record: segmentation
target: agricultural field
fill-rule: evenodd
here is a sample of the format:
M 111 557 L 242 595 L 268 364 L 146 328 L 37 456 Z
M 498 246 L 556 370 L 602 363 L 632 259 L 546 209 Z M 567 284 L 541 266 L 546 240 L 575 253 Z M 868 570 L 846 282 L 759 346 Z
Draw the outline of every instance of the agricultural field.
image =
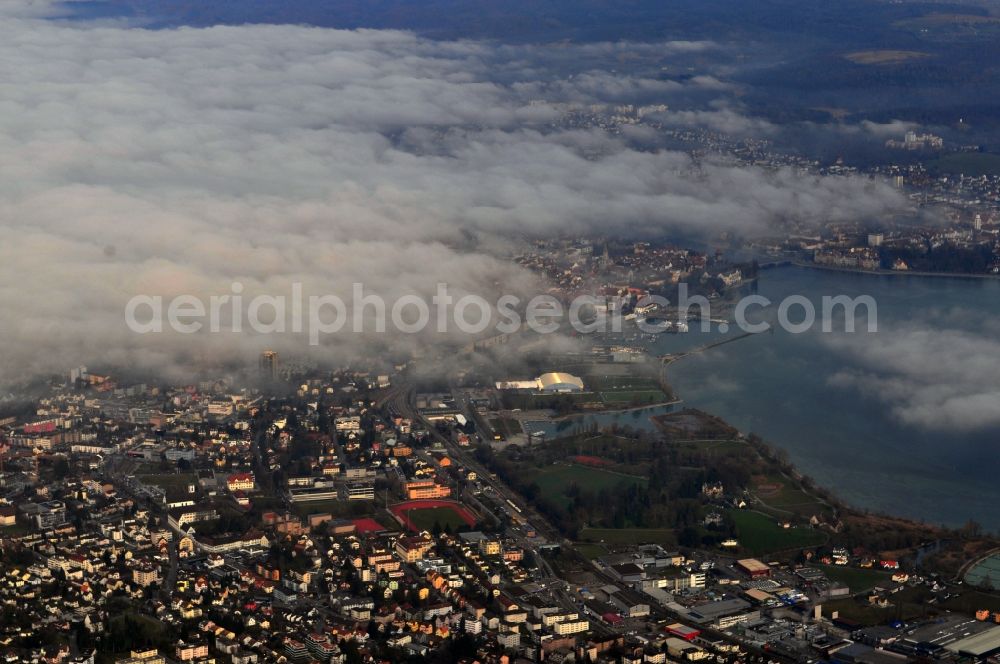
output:
M 884 624 L 892 620 L 905 620 L 919 617 L 922 613 L 914 606 L 897 606 L 882 608 L 851 598 L 826 601 L 822 606 L 823 615 L 828 618 L 832 618 L 834 612 L 838 613 L 838 618 L 851 621 L 864 626 L 870 626 Z
M 567 505 L 571 502 L 565 491 L 574 484 L 592 491 L 598 491 L 605 488 L 610 489 L 631 484 L 646 485 L 646 478 L 618 473 L 593 467 L 573 464 L 555 464 L 537 472 L 531 479 L 540 487 L 542 496 L 556 503 Z
M 765 511 L 772 512 L 779 516 L 790 516 L 794 515 L 807 517 L 828 511 L 829 507 L 798 487 L 793 485 L 791 481 L 779 474 L 754 477 L 753 492 L 761 502 Z
M 654 543 L 669 546 L 676 545 L 676 539 L 673 530 L 669 529 L 647 528 L 624 528 L 620 529 L 604 528 L 588 528 L 581 529 L 579 539 L 586 542 L 598 542 L 607 544 L 626 545 L 634 545 L 648 543 Z
M 853 594 L 869 590 L 876 586 L 892 585 L 891 578 L 892 574 L 878 569 L 866 569 L 855 567 L 817 564 L 813 566 L 823 572 L 826 577 L 832 581 L 848 586 Z
M 783 550 L 820 545 L 827 540 L 821 532 L 808 528 L 796 527 L 784 529 L 773 518 L 764 514 L 748 510 L 729 510 L 728 514 L 732 517 L 738 533 L 737 538 L 742 547 L 754 555 L 763 555 Z

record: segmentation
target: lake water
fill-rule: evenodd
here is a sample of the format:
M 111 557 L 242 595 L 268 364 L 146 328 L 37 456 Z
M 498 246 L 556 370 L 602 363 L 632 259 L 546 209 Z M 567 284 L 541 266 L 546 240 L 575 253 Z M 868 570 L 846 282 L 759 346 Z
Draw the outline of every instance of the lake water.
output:
M 874 333 L 773 332 L 756 335 L 676 361 L 668 370 L 668 379 L 685 404 L 719 415 L 745 433 L 754 432 L 787 451 L 796 466 L 854 506 L 956 526 L 973 517 L 989 530 L 1000 531 L 1000 373 L 992 373 L 1000 363 L 1000 333 L 995 322 L 1000 314 L 1000 281 L 865 275 L 785 267 L 763 271 L 756 290 L 773 301 L 798 293 L 819 305 L 822 295 L 872 295 L 878 304 L 878 331 Z M 672 353 L 722 336 L 715 330 L 707 335 L 698 332 L 661 338 L 652 345 L 659 351 Z

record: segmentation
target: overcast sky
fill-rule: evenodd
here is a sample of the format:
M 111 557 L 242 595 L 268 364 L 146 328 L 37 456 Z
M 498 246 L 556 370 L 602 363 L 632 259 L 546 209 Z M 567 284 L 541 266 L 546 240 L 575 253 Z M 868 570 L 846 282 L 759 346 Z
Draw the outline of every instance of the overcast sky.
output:
M 895 190 L 864 180 L 818 177 L 709 164 L 693 175 L 684 153 L 642 149 L 642 136 L 615 137 L 598 130 L 555 130 L 559 103 L 645 100 L 671 105 L 674 123 L 766 132 L 768 128 L 743 118 L 726 102 L 728 85 L 712 72 L 681 82 L 656 80 L 620 71 L 630 57 L 688 58 L 720 47 L 706 42 L 533 47 L 467 42 L 438 43 L 395 31 L 341 31 L 284 25 L 150 31 L 122 25 L 92 25 L 44 20 L 46 2 L 4 0 L 0 9 L 0 57 L 6 65 L 0 93 L 0 297 L 5 313 L 0 322 L 0 384 L 85 363 L 157 368 L 182 375 L 193 363 L 245 362 L 265 346 L 296 351 L 298 340 L 134 335 L 123 323 L 124 304 L 134 295 L 223 294 L 238 279 L 248 294 L 284 294 L 298 280 L 312 293 L 347 293 L 355 280 L 390 298 L 402 292 L 430 293 L 438 282 L 485 295 L 532 290 L 532 279 L 500 256 L 510 238 L 568 233 L 762 233 L 780 219 L 838 220 L 875 217 L 906 206 Z M 360 352 L 355 339 L 337 339 L 321 352 L 340 359 Z M 686 115 L 672 104 L 719 95 L 720 103 Z

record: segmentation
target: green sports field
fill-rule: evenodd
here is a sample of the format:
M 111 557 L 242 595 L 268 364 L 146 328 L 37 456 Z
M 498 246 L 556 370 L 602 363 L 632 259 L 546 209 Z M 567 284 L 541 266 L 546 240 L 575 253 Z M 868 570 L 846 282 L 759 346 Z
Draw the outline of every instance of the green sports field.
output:
M 407 510 L 406 515 L 413 524 L 419 529 L 430 531 L 434 529 L 435 524 L 438 524 L 441 529 L 449 529 L 454 532 L 460 527 L 466 525 L 465 521 L 457 514 L 455 510 L 449 507 L 434 507 L 430 508 Z

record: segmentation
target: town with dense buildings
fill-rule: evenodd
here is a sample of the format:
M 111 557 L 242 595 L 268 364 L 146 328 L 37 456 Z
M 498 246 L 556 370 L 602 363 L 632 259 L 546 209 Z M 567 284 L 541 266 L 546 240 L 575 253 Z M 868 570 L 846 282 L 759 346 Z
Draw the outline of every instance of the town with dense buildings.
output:
M 881 174 L 908 188 L 916 208 L 932 207 L 950 219 L 950 226 L 845 224 L 828 226 L 820 236 L 794 227 L 784 236 L 743 246 L 737 238 L 720 238 L 717 248 L 692 249 L 675 243 L 584 237 L 526 241 L 512 260 L 543 278 L 560 300 L 594 293 L 617 301 L 629 326 L 620 336 L 594 336 L 589 351 L 531 356 L 531 369 L 506 367 L 491 348 L 513 342 L 505 335 L 465 346 L 466 368 L 424 385 L 411 362 L 359 369 L 307 370 L 265 350 L 253 371 L 176 386 L 135 383 L 81 366 L 46 382 L 44 394 L 0 412 L 0 658 L 7 662 L 229 663 L 526 662 L 841 661 L 845 662 L 978 661 L 1000 654 L 1000 596 L 993 593 L 994 540 L 973 524 L 954 531 L 854 512 L 805 478 L 763 442 L 695 410 L 654 417 L 655 431 L 566 426 L 566 415 L 674 403 L 661 364 L 633 324 L 660 322 L 663 332 L 684 333 L 697 318 L 674 319 L 648 296 L 674 297 L 680 284 L 719 302 L 753 284 L 760 270 L 778 264 L 862 271 L 996 273 L 998 269 L 998 184 L 987 178 L 931 179 L 919 170 L 890 171 Z M 734 153 L 759 162 L 767 146 L 742 144 Z M 656 116 L 622 108 L 614 123 Z
M 761 262 L 786 261 L 831 268 L 866 271 L 1000 275 L 1000 176 L 995 171 L 978 167 L 979 145 L 950 145 L 937 135 L 907 132 L 899 139 L 888 139 L 880 157 L 849 164 L 842 159 L 824 160 L 777 148 L 769 139 L 730 135 L 704 128 L 674 128 L 662 121 L 666 109 L 658 106 L 564 105 L 558 126 L 595 127 L 615 134 L 632 125 L 648 126 L 673 141 L 692 157 L 694 171 L 702 160 L 720 159 L 776 171 L 787 168 L 799 173 L 826 176 L 860 176 L 889 183 L 908 199 L 911 211 L 894 219 L 859 219 L 849 223 L 829 222 L 819 231 L 813 220 L 788 219 L 785 235 L 753 240 L 750 254 L 762 258 Z M 704 266 L 682 260 L 670 263 L 666 277 Z M 572 285 L 573 274 L 553 274 L 552 265 L 540 265 L 564 287 Z M 744 249 L 737 238 L 721 238 L 718 244 Z
M 261 355 L 257 388 L 221 379 L 174 387 L 133 384 L 80 367 L 51 382 L 45 395 L 0 420 L 2 504 L 0 508 L 0 660 L 7 662 L 225 663 L 454 661 L 459 662 L 563 662 L 804 661 L 896 662 L 923 655 L 938 661 L 968 661 L 1000 650 L 1000 596 L 956 585 L 966 566 L 991 541 L 977 532 L 951 532 L 894 524 L 883 538 L 803 481 L 754 479 L 757 473 L 786 478 L 766 447 L 697 412 L 661 420 L 659 437 L 625 432 L 575 432 L 564 437 L 505 439 L 516 419 L 503 400 L 587 395 L 595 378 L 551 371 L 534 380 L 488 383 L 466 376 L 449 390 L 421 391 L 404 365 L 378 371 L 342 370 L 304 376 L 284 367 L 275 352 Z M 644 247 L 631 269 L 697 267 L 701 257 Z M 684 439 L 720 439 L 734 456 L 711 461 L 673 442 L 682 429 Z M 768 506 L 785 493 L 813 506 L 781 519 Z M 929 562 L 952 540 L 964 542 L 957 567 Z M 703 469 L 685 479 L 675 469 L 694 464 Z
M 255 371 L 182 385 L 142 384 L 80 366 L 48 381 L 42 395 L 0 411 L 0 661 L 9 662 L 159 664 L 163 663 L 552 662 L 664 663 L 669 662 L 833 661 L 878 664 L 911 661 L 995 661 L 1000 655 L 1000 596 L 993 592 L 996 541 L 973 523 L 953 530 L 854 511 L 792 468 L 781 453 L 704 413 L 687 409 L 654 417 L 655 430 L 569 425 L 566 416 L 675 403 L 661 365 L 632 323 L 661 324 L 661 332 L 684 333 L 696 318 L 674 318 L 648 296 L 675 297 L 679 286 L 720 301 L 754 283 L 760 269 L 783 264 L 867 272 L 956 273 L 988 276 L 1000 273 L 1000 180 L 996 176 L 932 173 L 918 160 L 865 168 L 814 161 L 775 150 L 767 140 L 739 139 L 702 129 L 674 130 L 659 123 L 666 106 L 565 106 L 560 125 L 620 132 L 626 125 L 649 124 L 686 147 L 694 159 L 723 156 L 744 164 L 827 175 L 861 175 L 889 181 L 912 202 L 912 218 L 808 226 L 791 219 L 782 234 L 751 242 L 725 235 L 697 249 L 666 241 L 579 237 L 524 240 L 509 258 L 542 278 L 560 300 L 588 293 L 615 299 L 630 327 L 617 337 L 596 335 L 588 350 L 531 357 L 530 366 L 507 367 L 491 349 L 516 342 L 504 334 L 462 348 L 464 367 L 427 384 L 411 362 L 325 370 L 297 367 L 272 351 L 262 352 Z M 911 133 L 884 146 L 909 155 L 948 149 L 938 136 Z
M 316 0 L 0 0 L 6 78 L 0 90 L 4 169 L 0 247 L 4 350 L 0 390 L 0 664 L 813 664 L 1000 663 L 1000 534 L 966 516 L 994 517 L 999 391 L 996 332 L 982 326 L 1000 280 L 1000 69 L 1000 5 L 984 0 L 900 0 L 707 2 Z M 778 422 L 819 455 L 809 462 L 680 398 L 667 373 L 678 359 L 765 333 L 734 329 L 739 297 L 767 291 L 761 275 L 786 267 L 803 286 L 817 275 L 859 283 L 916 282 L 884 335 L 751 350 L 744 380 L 736 380 L 735 352 L 701 374 L 707 391 L 750 405 L 749 427 Z M 285 335 L 283 289 L 327 288 L 330 301 L 361 284 L 416 297 L 431 285 L 548 295 L 572 315 L 576 297 L 594 298 L 576 313 L 589 334 L 561 320 L 545 338 L 525 321 L 504 334 L 405 334 L 364 332 L 299 345 L 300 324 Z M 235 336 L 132 337 L 162 330 L 162 310 L 137 327 L 124 300 L 168 304 L 167 320 L 206 294 L 213 328 L 227 302 Z M 242 329 L 243 295 L 275 304 L 271 331 Z M 915 277 L 955 277 L 982 290 L 955 304 Z M 813 386 L 836 384 L 866 407 L 846 407 Z M 826 465 L 839 486 L 824 486 L 805 473 Z M 924 509 L 945 496 L 960 514 Z M 674 341 L 698 328 L 711 334 L 686 345 Z M 940 524 L 867 508 L 886 505 Z M 914 315 L 934 296 L 932 320 Z M 964 457 L 926 453 L 965 446 Z M 813 380 L 786 382 L 775 368 Z

